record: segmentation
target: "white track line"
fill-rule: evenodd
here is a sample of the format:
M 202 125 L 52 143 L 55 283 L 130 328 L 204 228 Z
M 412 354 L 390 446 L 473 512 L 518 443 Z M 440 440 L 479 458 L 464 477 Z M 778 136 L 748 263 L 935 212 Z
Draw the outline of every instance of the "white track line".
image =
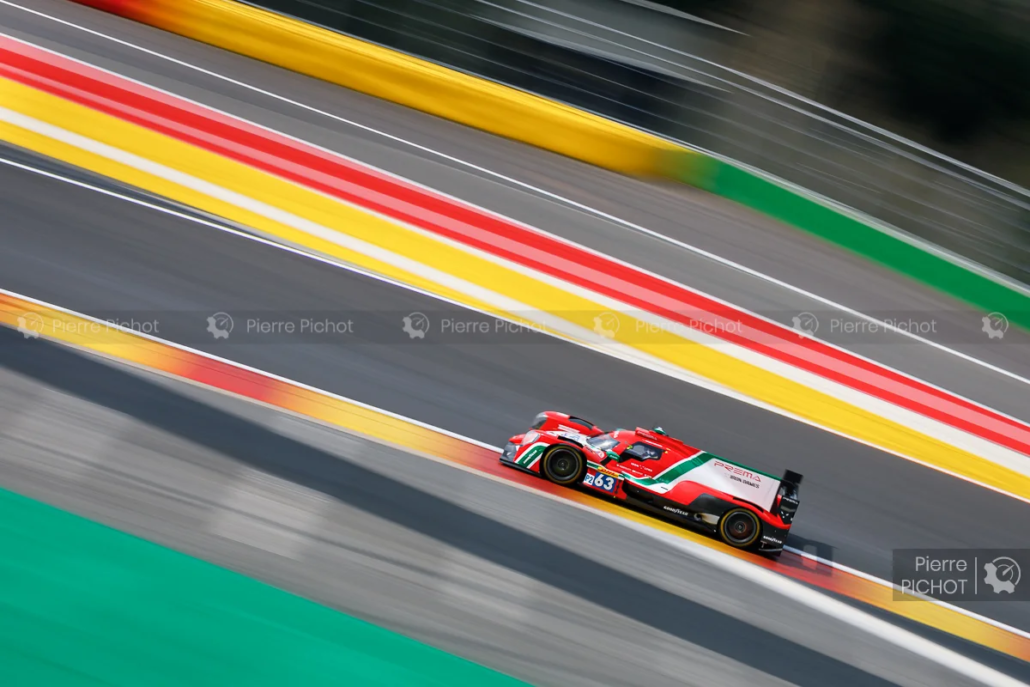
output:
M 9 0 L 0 0 L 2 4 L 147 54 L 291 105 L 320 115 L 440 158 L 547 198 L 701 256 L 725 266 L 789 291 L 887 330 L 1024 384 L 1030 385 L 1029 379 L 885 322 L 838 303 L 695 246 L 565 197 L 437 150 L 264 89 L 133 43 L 18 4 Z M 891 369 L 880 363 L 847 350 L 850 355 L 866 360 L 886 369 Z M 916 379 L 900 370 L 891 370 L 909 379 Z M 839 350 L 845 350 L 829 342 L 820 340 L 825 344 Z M 981 407 L 987 407 L 969 399 L 962 399 Z M 769 319 L 753 313 L 747 313 L 761 319 Z M 8 36 L 23 43 L 29 42 Z M 49 52 L 53 51 L 28 43 Z M 746 312 L 738 306 L 731 306 Z
M 438 192 L 430 188 L 369 165 L 355 159 L 312 144 L 234 115 L 207 106 L 201 103 L 149 85 L 77 59 L 0 32 L 0 35 L 18 43 L 29 46 L 109 75 L 117 79 L 124 79 L 145 89 L 150 88 L 171 98 L 181 100 L 201 109 L 205 109 L 241 123 L 270 133 L 271 135 L 281 137 L 318 150 L 329 156 L 345 160 L 355 165 L 372 169 L 385 176 L 395 179 L 400 183 L 416 186 L 430 194 L 442 196 L 458 204 L 471 205 L 460 199 Z M 813 374 L 754 353 L 750 350 L 730 345 L 729 347 L 737 351 L 734 356 L 780 375 L 792 378 L 800 375 L 805 378 L 796 380 L 807 385 L 838 397 L 843 393 L 850 397 L 859 398 L 859 406 L 883 416 L 882 408 L 883 403 L 876 403 L 874 398 L 865 394 L 857 394 L 849 387 L 837 384 L 819 375 Z M 936 421 L 931 421 L 921 414 L 905 411 L 904 421 L 914 427 L 918 427 L 928 422 L 939 431 L 929 432 L 934 435 L 944 434 L 953 437 L 945 440 L 954 445 L 980 455 L 988 456 L 1001 451 L 1002 459 L 998 460 L 992 459 L 1018 472 L 1030 470 L 1025 455 L 996 445 L 992 442 L 974 437 L 968 433 L 954 430 Z M 558 241 L 565 243 L 592 254 L 609 259 L 631 268 L 637 269 L 628 263 L 608 256 L 589 248 L 574 243 L 562 237 L 552 235 L 536 228 L 513 221 L 489 210 L 472 205 L 477 210 L 505 221 L 519 224 L 525 229 L 546 235 Z M 463 244 L 438 237 L 415 227 L 409 227 L 414 231 L 422 233 L 488 260 L 498 261 L 494 256 L 473 250 Z M 966 401 L 1018 423 L 1025 424 L 1018 419 L 948 391 L 932 384 L 928 386 Z M 702 337 L 705 345 L 728 345 L 721 340 L 714 337 Z M 683 289 L 693 290 L 672 280 L 656 275 L 659 279 Z M 534 271 L 532 277 L 550 283 L 554 280 Z M 879 363 L 847 351 L 846 353 L 882 367 Z M 767 318 L 749 313 L 777 327 L 782 325 Z M 658 361 L 651 360 L 651 366 L 670 367 Z M 737 307 L 720 299 L 713 299 L 731 308 Z M 508 264 L 505 260 L 507 267 L 521 270 L 518 265 Z M 897 373 L 911 380 L 916 378 L 904 373 Z M 626 351 L 620 351 L 633 357 L 640 357 L 637 353 L 630 354 Z M 568 290 L 570 285 L 564 284 L 560 287 Z M 835 346 L 830 346 L 838 350 L 845 350 Z M 870 403 L 877 407 L 868 407 Z M 955 436 L 959 437 L 958 441 L 954 440 Z
M 291 99 L 186 62 L 91 29 L 6 0 L 0 0 L 1 4 L 62 24 L 188 68 L 225 81 L 263 95 L 341 122 L 393 141 L 433 155 L 502 181 L 525 189 L 590 214 L 668 243 L 749 275 L 811 299 L 824 305 L 877 325 L 931 347 L 1015 380 L 1030 385 L 1030 380 L 1008 371 L 904 330 L 888 325 L 884 322 L 843 305 L 817 295 L 707 251 L 591 207 L 529 184 L 447 154 L 340 116 Z M 368 277 L 389 283 L 439 300 L 450 301 L 413 287 L 387 279 L 379 275 L 365 271 L 352 265 L 347 265 L 286 246 L 209 221 L 115 193 L 107 190 L 10 161 L 0 160 L 1 162 L 93 190 L 191 221 L 203 224 L 272 246 L 356 272 Z M 898 634 L 898 641 L 908 642 L 910 639 L 919 640 L 912 650 L 922 654 L 922 650 L 917 651 L 915 646 L 922 648 L 929 644 L 932 653 L 952 654 L 951 658 L 959 661 L 953 665 L 945 664 L 962 673 L 987 684 L 1003 684 L 1022 685 L 1022 684 L 972 661 L 886 623 L 886 627 L 911 637 L 907 638 Z M 450 432 L 349 399 L 337 396 L 335 397 L 397 418 L 481 446 L 488 445 L 466 437 L 461 437 Z M 1030 634 L 995 621 L 933 599 L 928 600 L 954 611 L 1007 631 L 1030 638 Z M 891 583 L 834 563 L 788 547 L 790 551 L 830 566 L 839 568 L 891 588 Z M 199 351 L 192 352 L 242 368 L 246 367 L 230 361 L 222 360 Z M 989 677 L 989 673 L 994 673 L 1002 682 L 988 682 L 984 679 Z M 261 374 L 303 387 L 303 385 L 265 373 Z M 878 622 L 871 616 L 855 610 L 869 621 Z M 866 622 L 862 622 L 869 632 L 878 633 Z M 42 305 L 58 310 L 64 309 L 37 301 Z M 190 350 L 170 342 L 162 342 L 186 350 Z M 834 600 L 817 593 L 811 592 L 831 602 Z M 855 611 L 844 604 L 843 612 Z M 811 591 L 798 584 L 799 589 L 805 592 Z M 974 669 L 974 674 L 967 673 L 966 669 Z M 626 521 L 612 517 L 618 521 L 627 525 Z M 483 313 L 494 317 L 498 316 L 493 313 Z M 905 373 L 898 371 L 904 376 L 912 378 Z M 655 530 L 644 528 L 653 534 Z M 463 304 L 451 302 L 465 308 Z M 79 315 L 88 319 L 94 319 L 84 315 Z M 475 470 L 469 472 L 482 475 Z M 34 300 L 27 297 L 19 296 L 28 300 Z M 442 461 L 450 466 L 454 464 Z M 535 493 L 541 493 L 534 490 L 529 490 Z M 849 351 L 851 355 L 859 356 Z M 495 447 L 488 447 L 494 449 L 500 451 Z M 971 401 L 977 405 L 981 404 Z M 550 495 L 541 494 L 546 497 Z
M 933 464 L 823 426 L 813 421 L 695 375 L 685 370 L 623 345 L 609 342 L 591 343 L 592 339 L 561 331 L 564 327 L 542 333 L 572 344 L 645 368 L 788 418 L 936 471 L 1030 505 L 1030 499 L 978 481 Z M 56 173 L 37 169 L 29 165 L 0 158 L 2 163 L 130 202 L 229 233 L 238 237 L 257 240 L 267 246 L 318 260 L 323 263 L 364 275 L 419 294 L 491 317 L 513 322 L 517 320 L 455 301 L 371 272 L 347 263 L 285 245 L 275 240 L 259 239 L 252 234 L 139 200 L 68 178 Z M 0 108 L 0 115 L 6 118 L 14 117 L 20 125 L 36 128 L 85 145 L 87 149 L 112 152 L 125 164 L 141 163 L 149 173 L 164 174 L 161 166 L 98 143 Z M 199 182 L 172 170 L 176 181 L 190 186 Z M 1004 458 L 1011 452 L 989 442 L 980 442 Z M 281 216 L 290 224 L 296 219 L 306 225 L 313 224 L 277 210 L 273 214 Z M 861 399 L 876 401 L 873 397 L 844 389 L 850 395 L 861 396 Z M 940 426 L 948 431 L 942 440 L 946 441 L 955 431 L 945 425 Z M 326 236 L 331 240 L 337 241 L 334 233 Z M 246 204 L 254 204 L 250 199 L 243 199 Z M 315 225 L 320 233 L 327 231 Z M 213 185 L 202 182 L 205 188 Z M 962 435 L 974 440 L 973 435 Z M 932 429 L 941 423 L 933 423 Z M 932 421 L 919 417 L 927 423 Z M 877 408 L 868 409 L 875 413 Z
M 920 656 L 982 684 L 998 687 L 1026 687 L 1025 684 L 958 653 L 786 577 L 700 543 L 678 537 L 638 523 L 524 485 L 520 485 L 440 458 L 433 458 L 437 462 L 573 507 L 599 515 L 725 570 L 881 639 L 889 641 Z M 155 342 L 232 367 L 377 412 L 450 437 L 499 452 L 499 448 L 351 399 L 201 351 L 145 334 L 49 303 L 0 288 L 0 293 L 52 310 L 114 328 L 138 338 Z M 942 607 L 1024 637 L 1027 633 L 942 602 L 936 602 Z M 121 360 L 116 356 L 83 349 L 92 354 L 153 372 L 149 367 Z M 218 389 L 221 393 L 280 411 L 284 409 Z M 157 371 L 163 376 L 181 380 L 179 376 Z M 321 424 L 340 430 L 338 426 L 315 420 Z M 194 385 L 210 389 L 207 385 L 187 380 Z M 77 348 L 81 347 L 57 341 L 61 345 Z M 886 581 L 876 580 L 881 583 L 890 586 Z
M 340 269 L 432 299 L 500 319 L 504 319 L 493 313 L 486 312 L 408 284 L 390 278 L 354 265 L 289 246 L 222 224 L 113 191 L 18 162 L 0 158 L 0 163 L 95 192 L 220 231 L 250 241 Z M 189 348 L 177 343 L 133 332 L 139 336 L 157 341 L 244 369 L 257 372 L 264 376 L 351 403 L 471 444 L 501 453 L 500 447 L 483 442 L 379 408 L 235 362 Z M 819 563 L 863 578 L 891 589 L 896 587 L 890 582 L 863 572 L 788 546 L 785 550 Z M 930 597 L 921 597 L 925 600 L 1029 639 L 1030 633 L 1003 624 Z M 826 431 L 817 425 L 726 390 L 725 395 L 745 401 Z M 91 320 L 92 316 L 75 312 L 0 288 L 0 293 L 4 293 Z M 578 342 L 571 341 L 551 332 L 541 331 L 541 335 L 548 336 L 587 348 L 594 348 Z M 853 441 L 857 440 L 843 434 L 832 432 Z M 865 442 L 858 442 L 880 450 L 884 450 Z
M 1028 504 L 1030 499 L 981 482 L 908 455 L 824 426 L 813 421 L 700 377 L 680 368 L 621 344 L 614 344 L 608 341 L 593 343 L 598 337 L 591 332 L 584 338 L 576 325 L 564 326 L 558 321 L 559 327 L 542 333 L 575 345 L 615 358 L 763 409 L 922 466 Z M 15 119 L 17 124 L 85 147 L 101 154 L 109 153 L 124 164 L 143 165 L 144 171 L 161 176 L 171 174 L 175 181 L 190 187 L 200 184 L 206 193 L 212 188 L 218 195 L 227 194 L 230 203 L 238 194 L 218 189 L 211 184 L 197 180 L 141 158 L 31 119 L 0 107 L 0 118 Z M 182 218 L 244 238 L 252 238 L 253 234 L 229 228 L 209 220 L 204 220 L 93 186 L 84 182 L 68 179 L 57 173 L 35 169 L 29 165 L 0 159 L 0 162 L 57 180 L 66 182 Z M 445 298 L 379 275 L 373 275 L 377 280 L 491 317 L 513 322 L 517 320 Z M 324 263 L 369 276 L 370 272 L 347 263 L 286 246 L 278 241 L 261 239 L 264 245 L 316 259 Z M 989 449 L 984 457 L 1004 465 L 1023 457 L 1000 446 L 982 440 L 964 448 Z M 925 430 L 936 436 L 937 428 L 943 432 L 939 439 L 950 443 L 956 433 L 965 439 L 957 443 L 962 445 L 977 438 L 972 435 L 956 431 L 946 425 L 918 416 Z M 272 214 L 277 220 L 292 224 L 299 222 L 301 230 L 308 231 L 310 226 L 330 241 L 340 243 L 340 237 L 335 233 L 284 212 L 273 209 Z M 843 387 L 835 390 L 854 398 L 850 402 L 871 412 L 883 415 L 886 406 L 873 397 Z M 257 202 L 241 197 L 244 205 L 260 213 L 264 213 Z M 388 258 L 387 253 L 377 248 L 377 252 Z M 822 384 L 826 381 L 812 376 L 815 380 Z M 835 389 L 823 389 L 827 393 L 833 393 Z M 785 368 L 780 374 L 795 370 Z
M 603 513 L 606 517 L 624 524 L 634 530 L 647 534 L 671 547 L 682 551 L 806 606 L 911 652 L 982 684 L 1026 687 L 1024 683 L 920 636 L 789 578 L 776 574 L 735 557 L 729 556 L 708 547 L 638 523 L 624 521 L 613 514 Z

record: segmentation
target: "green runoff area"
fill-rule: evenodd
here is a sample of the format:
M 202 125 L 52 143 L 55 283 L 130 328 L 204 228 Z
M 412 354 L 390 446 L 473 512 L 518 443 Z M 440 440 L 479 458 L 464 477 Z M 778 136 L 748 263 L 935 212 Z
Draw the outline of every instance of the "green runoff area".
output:
M 680 181 L 733 201 L 853 252 L 960 300 L 989 312 L 1000 311 L 1013 323 L 1030 330 L 1030 295 L 991 278 L 928 248 L 926 244 L 907 241 L 900 232 L 888 232 L 854 215 L 824 203 L 812 196 L 730 163 L 701 154 L 686 161 L 676 176 Z
M 0 684 L 14 686 L 75 687 L 93 685 L 136 687 L 247 685 L 251 687 L 297 685 L 308 687 L 349 685 L 407 687 L 519 687 L 526 683 L 247 577 L 0 488 Z

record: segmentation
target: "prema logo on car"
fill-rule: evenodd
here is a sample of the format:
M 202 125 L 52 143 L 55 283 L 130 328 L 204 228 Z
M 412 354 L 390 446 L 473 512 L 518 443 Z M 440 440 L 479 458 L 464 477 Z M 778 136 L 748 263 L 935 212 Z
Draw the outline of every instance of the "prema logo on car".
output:
M 720 467 L 734 474 L 756 482 L 761 482 L 761 478 L 759 475 L 735 465 L 725 463 L 717 460 L 712 464 L 716 467 Z
M 750 471 L 735 465 L 716 460 L 713 467 L 722 468 L 729 473 L 729 479 L 740 483 L 754 489 L 762 489 L 761 477 Z

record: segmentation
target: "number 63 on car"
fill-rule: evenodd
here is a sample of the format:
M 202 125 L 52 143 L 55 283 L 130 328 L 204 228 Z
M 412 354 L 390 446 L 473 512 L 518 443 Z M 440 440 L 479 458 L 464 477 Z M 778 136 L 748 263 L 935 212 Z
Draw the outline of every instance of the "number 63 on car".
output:
M 556 484 L 590 490 L 683 524 L 705 528 L 733 547 L 779 556 L 797 512 L 802 475 L 786 470 L 781 478 L 691 447 L 658 428 L 617 429 L 606 432 L 587 420 L 559 412 L 546 411 L 537 415 L 529 431 L 510 438 L 500 458 L 503 464 L 543 477 Z

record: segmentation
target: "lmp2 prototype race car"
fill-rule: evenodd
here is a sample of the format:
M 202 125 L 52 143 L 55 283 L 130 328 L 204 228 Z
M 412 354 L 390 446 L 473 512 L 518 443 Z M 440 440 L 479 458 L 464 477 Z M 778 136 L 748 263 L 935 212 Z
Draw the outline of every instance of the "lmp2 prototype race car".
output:
M 537 415 L 528 432 L 511 437 L 500 457 L 503 464 L 539 475 L 558 485 L 584 488 L 651 512 L 678 523 L 704 528 L 734 547 L 776 556 L 781 553 L 798 507 L 802 475 L 787 470 L 781 479 L 692 447 L 668 435 L 660 428 L 618 429 L 608 432 L 581 418 L 547 410 Z

